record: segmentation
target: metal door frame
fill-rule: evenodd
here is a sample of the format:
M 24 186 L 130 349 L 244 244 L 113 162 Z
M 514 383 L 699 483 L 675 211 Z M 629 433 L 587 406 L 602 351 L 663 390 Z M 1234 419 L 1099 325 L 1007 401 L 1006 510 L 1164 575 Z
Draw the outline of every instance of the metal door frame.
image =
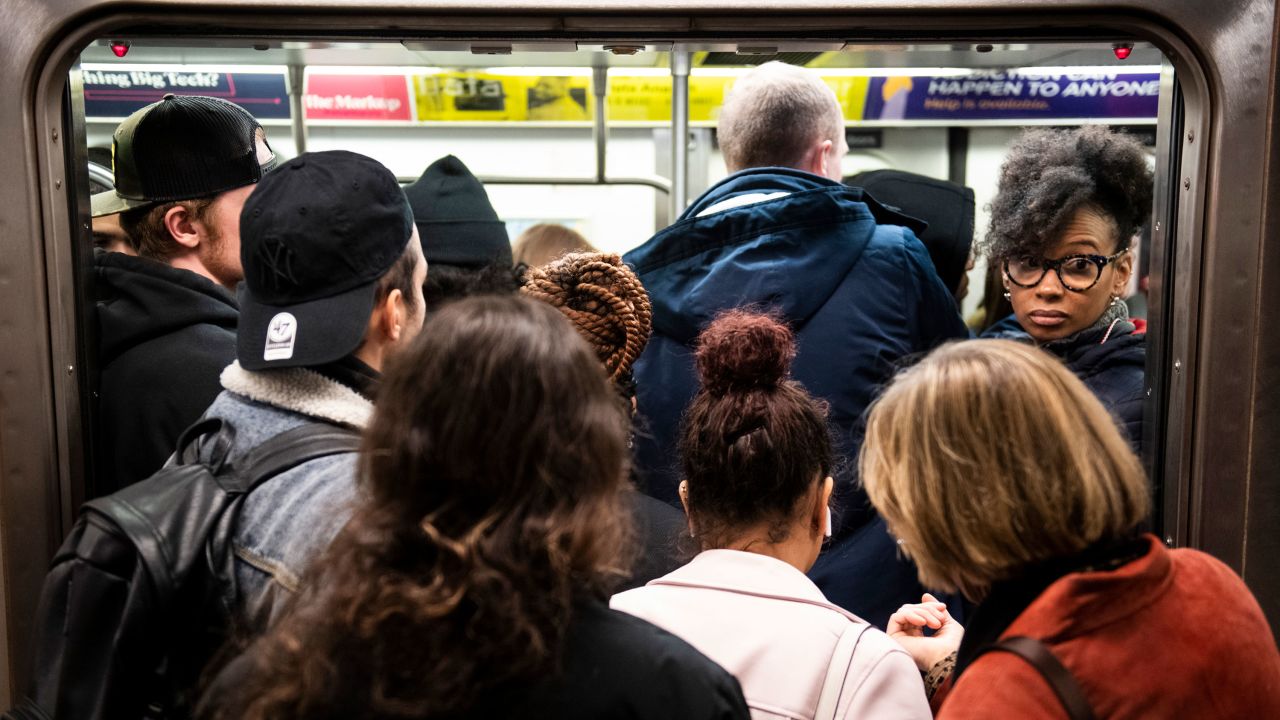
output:
M 1263 391 L 1280 381 L 1280 351 L 1262 337 L 1280 321 L 1280 249 L 1264 242 L 1280 228 L 1280 188 L 1269 180 L 1280 167 L 1275 108 L 1275 0 L 1132 0 L 1121 8 L 1101 0 L 1041 1 L 868 0 L 854 4 L 829 0 L 657 0 L 638 10 L 629 0 L 518 0 L 496 4 L 453 0 L 263 0 L 254 3 L 226 0 L 8 0 L 0 14 L 8 31 L 0 40 L 12 67 L 0 77 L 0 127 L 17 143 L 9 174 L 0 185 L 0 341 L 6 349 L 0 361 L 0 638 L 0 704 L 26 679 L 33 613 L 44 568 L 73 509 L 76 483 L 83 473 L 76 301 L 87 272 L 87 253 L 76 250 L 87 211 L 71 200 L 62 101 L 68 73 L 80 49 L 91 39 L 142 26 L 169 34 L 224 34 L 346 39 L 407 36 L 694 40 L 709 37 L 889 40 L 1096 39 L 1133 35 L 1157 43 L 1175 68 L 1186 98 L 1175 234 L 1170 249 L 1177 256 L 1170 284 L 1157 291 L 1177 316 L 1158 341 L 1169 347 L 1165 473 L 1185 486 L 1185 523 L 1173 539 L 1211 551 L 1244 575 L 1273 621 L 1280 622 L 1280 555 L 1275 528 L 1280 517 L 1280 393 Z

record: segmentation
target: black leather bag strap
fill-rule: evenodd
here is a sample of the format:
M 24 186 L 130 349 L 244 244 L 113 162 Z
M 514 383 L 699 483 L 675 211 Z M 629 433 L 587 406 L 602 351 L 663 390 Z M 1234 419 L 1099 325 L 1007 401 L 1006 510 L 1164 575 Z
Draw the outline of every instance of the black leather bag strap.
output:
M 1071 720 L 1096 720 L 1091 706 L 1075 678 L 1044 643 L 1033 638 L 1022 636 L 1017 636 L 1004 639 L 983 649 L 980 654 L 993 651 L 1004 651 L 1012 653 L 1024 659 L 1042 675 L 1058 698 Z
M 236 463 L 231 477 L 218 479 L 229 493 L 247 493 L 262 482 L 309 461 L 332 455 L 358 451 L 360 441 L 359 434 L 353 430 L 323 423 L 308 423 L 278 434 L 261 444 Z
M 202 455 L 204 442 L 210 438 L 214 444 L 210 457 L 210 467 L 213 474 L 220 473 L 228 456 L 235 437 L 235 428 L 229 423 L 218 417 L 208 417 L 201 419 L 183 431 L 176 443 L 176 456 L 178 465 L 189 465 L 199 462 Z

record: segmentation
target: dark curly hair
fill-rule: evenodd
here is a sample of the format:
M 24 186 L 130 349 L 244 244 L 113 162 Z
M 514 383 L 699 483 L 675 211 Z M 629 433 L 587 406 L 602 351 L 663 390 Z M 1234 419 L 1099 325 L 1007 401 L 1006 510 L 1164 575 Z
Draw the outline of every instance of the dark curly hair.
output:
M 490 697 L 527 690 L 556 670 L 577 596 L 605 597 L 625 568 L 631 533 L 621 494 L 627 480 L 626 410 L 607 382 L 599 361 L 560 313 L 542 303 L 518 297 L 485 296 L 454 302 L 432 315 L 414 345 L 393 360 L 382 385 L 361 454 L 361 500 L 348 524 L 310 570 L 286 614 L 232 666 L 237 682 L 209 691 L 201 716 L 258 720 L 285 718 L 459 717 Z
M 798 503 L 833 469 L 833 453 L 825 403 L 808 395 L 799 384 L 789 379 L 789 369 L 796 352 L 792 331 L 775 316 L 734 309 L 720 315 L 699 335 L 695 359 L 702 385 L 683 418 L 680 446 L 681 464 L 688 487 L 687 504 L 702 545 L 719 547 L 731 531 L 768 521 L 770 542 L 783 542 Z
M 552 305 L 565 314 L 596 352 L 613 382 L 624 383 L 631 375 L 632 367 L 645 347 L 651 334 L 652 316 L 649 296 L 635 273 L 616 254 L 596 253 L 571 253 L 542 266 L 529 268 L 522 290 L 525 294 Z
M 1141 145 L 1133 138 L 1101 126 L 1086 126 L 1072 130 L 1033 130 L 1025 132 L 1012 146 L 1001 170 L 997 194 L 990 207 L 990 226 L 981 246 L 986 255 L 994 261 L 1022 254 L 1042 256 L 1079 209 L 1093 209 L 1112 221 L 1116 232 L 1116 250 L 1127 248 L 1133 236 L 1149 219 L 1152 207 L 1153 177 Z
M 429 311 L 434 311 L 453 301 L 477 295 L 508 295 L 517 292 L 522 281 L 522 269 L 500 261 L 496 261 L 479 267 L 460 266 L 441 263 L 429 263 L 427 278 L 423 287 L 424 298 Z

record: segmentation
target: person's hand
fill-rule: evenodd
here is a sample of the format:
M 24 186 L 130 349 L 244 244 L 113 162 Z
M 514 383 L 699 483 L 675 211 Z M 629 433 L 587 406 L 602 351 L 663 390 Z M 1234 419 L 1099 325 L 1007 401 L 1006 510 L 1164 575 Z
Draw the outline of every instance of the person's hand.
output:
M 926 592 L 919 604 L 902 605 L 889 619 L 885 632 L 908 652 L 921 670 L 926 672 L 937 662 L 958 649 L 964 632 L 963 628 L 949 613 L 945 604 Z M 934 633 L 925 637 L 924 630 L 928 626 Z

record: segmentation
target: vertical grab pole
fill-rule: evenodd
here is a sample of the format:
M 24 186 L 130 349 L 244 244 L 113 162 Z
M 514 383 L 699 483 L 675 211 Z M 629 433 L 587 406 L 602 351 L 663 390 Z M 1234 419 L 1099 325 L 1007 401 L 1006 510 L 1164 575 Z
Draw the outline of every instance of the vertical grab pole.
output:
M 288 68 L 288 75 L 289 85 L 288 89 L 290 108 L 292 138 L 294 142 L 296 156 L 306 152 L 307 138 L 303 103 L 304 81 L 304 66 L 300 63 L 289 63 Z
M 606 104 L 607 88 L 607 67 L 603 65 L 598 65 L 593 68 L 593 82 L 592 86 L 595 103 L 593 138 L 595 145 L 596 172 L 595 174 L 597 183 L 606 184 L 607 140 L 607 108 Z
M 671 136 L 672 158 L 672 191 L 670 195 L 671 210 L 670 216 L 673 223 L 680 215 L 687 205 L 688 185 L 688 137 L 689 125 L 688 84 L 690 69 L 690 52 L 676 50 L 671 53 L 670 57 L 672 80 L 672 131 Z

